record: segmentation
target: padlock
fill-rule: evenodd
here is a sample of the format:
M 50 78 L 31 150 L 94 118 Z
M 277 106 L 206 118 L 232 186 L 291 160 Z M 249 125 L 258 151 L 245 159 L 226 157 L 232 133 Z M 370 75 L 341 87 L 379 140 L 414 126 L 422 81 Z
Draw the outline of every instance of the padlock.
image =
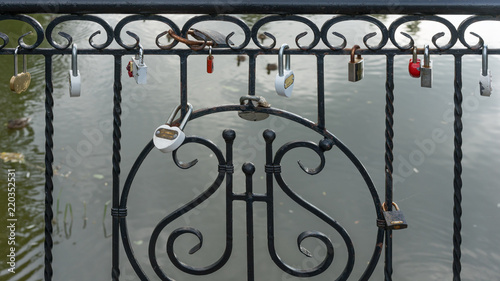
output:
M 178 127 L 171 125 L 174 119 L 177 114 L 181 109 L 181 105 L 177 106 L 172 112 L 166 123 L 166 124 L 159 126 L 155 131 L 153 135 L 153 142 L 156 148 L 165 153 L 170 152 L 176 149 L 183 143 L 185 139 L 185 135 L 183 131 L 184 128 L 193 111 L 193 106 L 189 103 L 187 103 L 189 109 Z
M 79 97 L 81 93 L 81 78 L 77 65 L 77 44 L 73 44 L 72 47 L 71 70 L 70 68 L 69 73 L 69 85 L 70 97 Z
M 425 45 L 424 50 L 424 64 L 421 68 L 421 87 L 425 87 L 430 88 L 432 87 L 433 74 L 432 73 L 432 61 L 430 60 L 429 49 L 429 45 Z
M 139 44 L 139 50 L 138 54 L 134 55 L 136 56 L 131 58 L 133 63 L 132 66 L 133 75 L 135 79 L 137 84 L 147 84 L 147 66 L 144 62 L 144 59 L 143 48 L 141 44 Z
M 490 96 L 492 91 L 492 77 L 491 72 L 488 68 L 488 59 L 487 50 L 488 46 L 484 44 L 483 48 L 482 57 L 482 69 L 480 77 L 479 84 L 480 94 L 483 96 Z
M 399 208 L 398 205 L 394 202 L 392 202 L 393 207 L 394 205 L 395 210 L 390 211 L 389 212 L 385 201 L 382 204 L 383 214 L 385 219 L 386 225 L 386 229 L 404 229 L 408 227 L 406 220 L 402 212 Z
M 279 49 L 278 64 L 278 73 L 275 80 L 275 88 L 278 95 L 287 97 L 291 96 L 294 84 L 294 74 L 292 70 L 290 70 L 290 65 L 291 63 L 289 54 L 286 54 L 286 60 L 285 67 L 283 64 L 284 50 L 289 48 L 288 44 L 284 43 Z
M 214 67 L 213 61 L 214 57 L 212 55 L 212 46 L 209 46 L 209 56 L 207 58 L 207 73 L 213 73 Z
M 421 74 L 421 61 L 417 56 L 417 48 L 415 47 L 413 47 L 413 57 L 410 59 L 408 68 L 410 76 L 416 78 L 420 78 Z
M 355 58 L 355 51 L 361 47 L 358 45 L 354 45 L 352 49 L 351 50 L 350 61 L 348 64 L 348 80 L 352 82 L 356 82 L 360 80 L 364 77 L 364 60 L 359 53 Z
M 23 55 L 23 71 L 22 73 L 18 73 L 18 62 L 17 57 L 19 46 L 15 48 L 14 55 L 14 75 L 11 77 L 10 82 L 10 89 L 18 94 L 19 94 L 27 90 L 30 84 L 31 78 L 31 76 L 29 72 L 27 72 L 27 62 L 26 57 L 27 56 Z
M 239 117 L 246 120 L 251 121 L 260 121 L 265 119 L 270 115 L 267 113 L 261 112 L 257 112 L 254 110 L 244 110 L 238 112 Z M 252 96 L 248 95 L 246 96 L 242 96 L 240 99 L 240 105 L 244 105 L 246 100 L 250 103 L 253 101 L 257 102 L 257 107 L 269 108 L 271 105 L 266 101 L 264 97 L 260 96 Z
M 133 60 L 129 61 L 129 62 L 126 67 L 127 73 L 128 71 L 128 75 L 130 78 L 134 77 L 133 70 Z

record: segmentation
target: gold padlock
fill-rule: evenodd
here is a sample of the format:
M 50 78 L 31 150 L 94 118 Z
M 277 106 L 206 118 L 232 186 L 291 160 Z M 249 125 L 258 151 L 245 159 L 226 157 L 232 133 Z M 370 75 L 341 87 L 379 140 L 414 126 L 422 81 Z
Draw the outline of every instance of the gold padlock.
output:
M 27 72 L 27 64 L 26 57 L 27 56 L 23 55 L 23 72 L 18 74 L 18 66 L 17 55 L 19 47 L 19 46 L 15 48 L 14 57 L 14 76 L 11 77 L 10 82 L 10 89 L 18 94 L 19 94 L 27 90 L 30 84 L 31 78 L 31 76 L 29 72 Z
M 392 202 L 393 207 L 394 205 L 395 210 L 390 211 L 389 212 L 387 207 L 386 202 L 382 202 L 382 207 L 387 229 L 404 229 L 408 227 L 408 225 L 404 216 L 402 212 L 399 208 L 397 204 L 394 202 Z

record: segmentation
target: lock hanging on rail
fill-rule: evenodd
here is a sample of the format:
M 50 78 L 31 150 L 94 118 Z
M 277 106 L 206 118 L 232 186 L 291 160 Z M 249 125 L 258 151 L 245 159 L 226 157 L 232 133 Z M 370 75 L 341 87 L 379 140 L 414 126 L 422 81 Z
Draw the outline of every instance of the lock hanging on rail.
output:
M 291 61 L 290 60 L 290 54 L 286 54 L 286 60 L 285 67 L 283 64 L 284 50 L 289 48 L 289 45 L 285 43 L 281 46 L 279 50 L 278 61 L 278 73 L 275 80 L 275 88 L 278 95 L 286 97 L 290 97 L 291 96 L 294 84 L 294 74 L 292 70 L 290 70 Z
M 484 44 L 482 54 L 482 69 L 479 82 L 479 87 L 481 96 L 490 96 L 492 91 L 492 77 L 491 72 L 488 68 L 488 56 L 487 52 L 488 46 Z
M 408 225 L 402 211 L 399 209 L 398 205 L 394 202 L 392 202 L 393 207 L 394 205 L 395 210 L 390 211 L 389 212 L 385 201 L 382 204 L 383 213 L 385 220 L 386 225 L 386 229 L 404 229 L 408 227 Z
M 350 60 L 348 64 L 348 80 L 352 82 L 356 82 L 360 80 L 364 77 L 364 60 L 359 53 L 355 58 L 355 51 L 361 47 L 358 45 L 354 45 L 352 49 L 351 48 Z
M 238 116 L 243 119 L 250 121 L 260 121 L 265 119 L 269 117 L 268 113 L 261 112 L 257 112 L 254 110 L 247 110 L 245 111 L 240 111 L 238 112 Z M 247 101 L 248 101 L 247 105 L 250 105 L 253 101 L 257 102 L 257 107 L 264 108 L 270 108 L 271 105 L 266 101 L 264 97 L 260 96 L 252 96 L 248 95 L 246 96 L 242 96 L 240 99 L 240 105 L 244 105 L 246 100 Z
M 26 55 L 23 54 L 23 72 L 19 73 L 18 72 L 18 61 L 17 57 L 19 48 L 19 46 L 17 46 L 14 52 L 14 75 L 11 77 L 10 82 L 10 89 L 18 94 L 19 94 L 27 90 L 30 84 L 31 80 L 31 76 L 29 72 L 27 72 L 27 64 Z
M 178 127 L 171 125 L 174 119 L 177 114 L 181 109 L 181 105 L 177 106 L 172 112 L 167 121 L 166 124 L 159 126 L 155 131 L 153 135 L 153 142 L 156 148 L 165 153 L 170 152 L 176 149 L 184 142 L 185 138 L 185 134 L 183 130 L 193 111 L 193 106 L 189 103 L 187 103 L 189 109 Z
M 70 97 L 79 97 L 81 94 L 81 78 L 77 65 L 77 44 L 73 44 L 72 47 L 71 68 L 69 71 L 69 87 Z
M 430 60 L 429 49 L 429 45 L 425 45 L 424 50 L 424 64 L 421 68 L 421 87 L 425 87 L 430 88 L 432 87 L 433 76 L 432 69 L 432 61 Z
M 144 52 L 143 48 L 141 44 L 138 44 L 139 51 L 138 52 L 134 57 L 132 57 L 126 68 L 128 72 L 129 77 L 134 77 L 137 84 L 147 84 L 147 66 L 144 61 Z
M 209 46 L 209 54 L 207 58 L 207 73 L 211 74 L 212 73 L 213 73 L 214 68 L 214 64 L 213 62 L 214 58 L 212 54 L 212 46 Z
M 411 59 L 410 59 L 408 68 L 410 76 L 416 78 L 420 78 L 421 74 L 421 58 L 420 60 L 417 56 L 417 49 L 414 45 L 413 50 L 413 54 Z

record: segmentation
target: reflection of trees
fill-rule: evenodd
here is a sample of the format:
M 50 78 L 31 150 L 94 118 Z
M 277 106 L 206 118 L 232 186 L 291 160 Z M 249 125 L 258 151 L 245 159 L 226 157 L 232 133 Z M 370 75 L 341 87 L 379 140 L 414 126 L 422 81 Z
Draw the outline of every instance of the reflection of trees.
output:
M 415 21 L 408 23 L 406 26 L 407 33 L 409 33 L 411 35 L 415 35 L 420 31 L 419 24 L 422 22 L 420 21 Z
M 250 28 L 254 25 L 257 21 L 266 16 L 267 15 L 255 14 L 246 14 L 244 15 L 240 15 L 239 17 L 246 23 L 247 23 Z

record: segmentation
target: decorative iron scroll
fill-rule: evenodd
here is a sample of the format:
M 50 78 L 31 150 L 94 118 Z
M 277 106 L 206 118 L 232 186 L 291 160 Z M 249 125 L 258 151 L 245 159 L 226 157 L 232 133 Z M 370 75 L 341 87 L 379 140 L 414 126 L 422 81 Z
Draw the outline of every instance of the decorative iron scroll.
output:
M 350 159 L 362 176 L 372 197 L 376 212 L 377 219 L 383 219 L 378 194 L 372 181 L 362 164 L 343 143 L 327 131 L 322 132 L 324 139 L 317 144 L 312 142 L 296 141 L 290 142 L 280 147 L 273 156 L 273 144 L 275 133 L 271 130 L 267 130 L 262 134 L 266 144 L 266 157 L 265 170 L 267 178 L 265 194 L 257 194 L 252 191 L 252 175 L 255 170 L 255 165 L 251 163 L 246 163 L 241 167 L 246 176 L 246 192 L 242 194 L 237 194 L 232 191 L 232 179 L 226 182 L 226 186 L 229 190 L 226 194 L 226 244 L 224 252 L 220 258 L 212 264 L 205 267 L 198 268 L 187 265 L 178 259 L 173 246 L 177 238 L 186 234 L 194 235 L 200 241 L 188 253 L 193 254 L 203 246 L 203 235 L 199 230 L 192 227 L 180 227 L 170 232 L 166 246 L 166 253 L 173 265 L 183 272 L 195 275 L 204 275 L 212 273 L 223 267 L 231 256 L 233 240 L 233 231 L 232 227 L 233 213 L 232 205 L 234 201 L 242 200 L 247 202 L 247 217 L 253 202 L 264 202 L 268 204 L 267 213 L 268 226 L 267 230 L 268 248 L 269 254 L 276 265 L 285 272 L 291 275 L 299 277 L 309 277 L 317 275 L 327 270 L 334 260 L 334 250 L 332 242 L 328 236 L 320 232 L 311 230 L 302 232 L 297 239 L 298 250 L 308 257 L 311 253 L 300 244 L 307 237 L 315 238 L 322 242 L 326 249 L 327 253 L 323 261 L 314 268 L 306 269 L 295 268 L 283 262 L 276 251 L 274 241 L 274 209 L 273 205 L 274 179 L 283 192 L 304 209 L 319 218 L 337 232 L 342 238 L 347 250 L 347 262 L 337 280 L 347 280 L 354 266 L 354 246 L 347 231 L 336 221 L 326 213 L 305 200 L 292 190 L 281 175 L 281 159 L 290 151 L 296 148 L 307 148 L 317 154 L 320 158 L 320 165 L 315 168 L 305 167 L 299 160 L 298 164 L 305 173 L 312 175 L 320 173 L 325 168 L 325 160 L 324 153 L 334 148 L 338 149 Z M 225 177 L 233 175 L 234 169 L 232 162 L 232 146 L 237 134 L 232 130 L 225 130 L 222 135 L 226 143 L 226 157 L 214 143 L 201 137 L 187 137 L 183 144 L 194 143 L 205 146 L 213 152 L 217 159 L 218 165 L 218 175 L 211 185 L 203 192 L 186 204 L 168 215 L 158 223 L 152 234 L 149 246 L 149 258 L 151 266 L 161 280 L 173 280 L 160 266 L 157 261 L 158 256 L 157 249 L 159 235 L 172 222 L 201 204 L 212 196 L 220 187 Z M 151 140 L 144 148 L 131 169 L 126 181 L 121 195 L 120 210 L 126 210 L 129 193 L 133 186 L 134 179 L 143 162 L 154 147 Z M 135 271 L 142 280 L 149 280 L 133 253 L 128 234 L 126 216 L 121 216 L 120 225 L 123 243 L 127 255 Z M 297 122 L 316 131 L 321 130 L 309 120 L 301 118 L 294 114 L 282 110 L 271 108 L 261 108 L 263 112 L 292 120 Z M 377 231 L 377 239 L 372 258 L 365 271 L 365 277 L 370 276 L 381 254 L 384 230 L 380 228 Z M 192 119 L 198 118 L 207 114 L 230 111 L 236 111 L 241 109 L 240 105 L 224 106 L 197 111 L 193 114 Z M 196 165 L 197 159 L 186 163 L 177 159 L 177 149 L 172 155 L 174 163 L 180 168 L 188 169 Z M 247 236 L 252 237 L 254 233 L 248 233 L 253 227 L 253 221 L 247 221 Z M 250 253 L 249 257 L 253 259 L 253 249 L 247 249 Z M 253 264 L 253 260 L 247 262 L 251 263 L 250 268 Z

